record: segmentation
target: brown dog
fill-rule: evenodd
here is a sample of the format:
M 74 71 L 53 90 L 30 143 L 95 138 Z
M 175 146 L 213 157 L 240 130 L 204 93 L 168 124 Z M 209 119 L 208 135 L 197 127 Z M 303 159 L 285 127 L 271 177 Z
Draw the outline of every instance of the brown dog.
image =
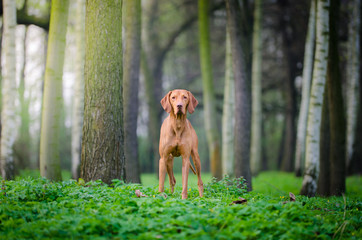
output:
M 201 179 L 201 169 L 200 158 L 198 152 L 198 139 L 195 131 L 187 117 L 187 110 L 191 115 L 198 103 L 198 102 L 190 91 L 176 89 L 178 90 L 169 91 L 161 101 L 161 104 L 164 109 L 169 115 L 164 121 L 161 127 L 159 149 L 160 156 L 159 167 L 159 192 L 163 192 L 166 172 L 168 172 L 171 191 L 173 193 L 176 182 L 173 172 L 173 161 L 174 157 L 182 156 L 182 199 L 187 199 L 187 189 L 189 168 L 191 168 L 198 178 L 198 188 L 200 197 L 203 197 L 203 183 Z M 194 170 L 190 162 L 190 156 L 192 157 L 196 170 Z

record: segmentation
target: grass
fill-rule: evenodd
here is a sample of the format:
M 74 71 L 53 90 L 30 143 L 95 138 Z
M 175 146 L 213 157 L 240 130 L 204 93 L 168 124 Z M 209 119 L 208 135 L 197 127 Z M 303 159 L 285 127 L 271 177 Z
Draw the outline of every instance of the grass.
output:
M 268 171 L 260 173 L 257 177 L 253 177 L 252 181 L 253 187 L 253 192 L 258 193 L 266 194 L 270 196 L 277 197 L 283 195 L 288 195 L 290 191 L 295 194 L 299 194 L 302 184 L 302 178 L 295 177 L 294 173 L 290 173 L 275 171 Z M 360 176 L 353 176 L 347 178 L 346 182 L 347 192 L 347 196 L 362 196 L 362 182 Z M 154 186 L 158 185 L 158 180 L 156 174 L 142 174 L 141 179 L 143 185 L 148 186 Z M 188 184 L 190 187 L 197 188 L 197 177 L 193 174 L 189 174 Z M 210 182 L 212 178 L 211 173 L 202 173 L 202 179 L 204 183 Z M 176 186 L 181 186 L 181 181 L 182 177 L 181 173 L 175 173 L 176 182 Z M 165 183 L 165 187 L 169 187 L 168 176 L 166 175 Z
M 158 194 L 156 175 L 150 174 L 142 175 L 143 185 L 133 184 L 126 184 L 116 179 L 111 187 L 99 181 L 85 183 L 81 181 L 68 180 L 56 183 L 38 177 L 38 173 L 30 177 L 23 177 L 13 181 L 2 181 L 0 195 L 0 239 L 362 239 L 362 233 L 361 199 L 362 193 L 360 177 L 347 178 L 347 193 L 345 197 L 311 198 L 297 195 L 300 189 L 301 179 L 287 173 L 273 172 L 265 172 L 253 179 L 253 191 L 248 193 L 244 189 L 238 187 L 242 182 L 226 178 L 220 182 L 212 181 L 210 174 L 202 174 L 205 186 L 204 197 L 198 197 L 196 177 L 190 174 L 189 187 L 189 199 L 181 200 L 181 174 L 176 175 L 177 182 L 174 194 L 170 194 L 166 186 L 166 194 Z M 134 190 L 139 190 L 148 197 L 137 198 Z M 296 194 L 296 201 L 289 200 L 289 191 Z M 244 204 L 232 204 L 236 201 Z

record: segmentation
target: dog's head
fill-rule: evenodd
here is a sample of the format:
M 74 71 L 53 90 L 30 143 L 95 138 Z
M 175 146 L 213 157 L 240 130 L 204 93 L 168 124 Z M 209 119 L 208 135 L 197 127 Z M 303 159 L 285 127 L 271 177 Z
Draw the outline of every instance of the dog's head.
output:
M 196 106 L 197 106 L 198 102 L 191 92 L 186 90 L 178 89 L 171 91 L 167 93 L 161 101 L 161 104 L 165 111 L 169 113 L 171 113 L 172 110 L 175 115 L 186 114 L 186 110 L 191 114 L 193 113 Z

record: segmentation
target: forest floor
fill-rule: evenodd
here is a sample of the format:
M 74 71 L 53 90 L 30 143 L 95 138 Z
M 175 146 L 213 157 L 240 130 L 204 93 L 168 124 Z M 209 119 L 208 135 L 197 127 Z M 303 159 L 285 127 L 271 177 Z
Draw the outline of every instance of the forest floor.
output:
M 133 184 L 126 184 L 116 179 L 110 187 L 100 181 L 90 182 L 68 180 L 56 183 L 52 183 L 35 175 L 31 177 L 20 177 L 13 181 L 2 181 L 0 199 L 0 239 L 362 239 L 362 187 L 360 175 L 347 178 L 347 192 L 345 196 L 324 198 L 320 197 L 309 198 L 298 195 L 302 180 L 288 173 L 274 172 L 265 172 L 253 179 L 253 191 L 247 193 L 244 188 L 238 188 L 243 181 L 226 178 L 219 182 L 212 180 L 210 174 L 204 174 L 203 179 L 205 186 L 204 197 L 198 197 L 196 177 L 190 174 L 188 200 L 181 200 L 181 174 L 176 174 L 176 188 L 174 194 L 170 194 L 166 185 L 166 194 L 158 194 L 156 174 L 142 174 L 143 185 Z M 137 197 L 136 189 L 145 197 Z M 295 197 L 288 192 L 295 193 Z

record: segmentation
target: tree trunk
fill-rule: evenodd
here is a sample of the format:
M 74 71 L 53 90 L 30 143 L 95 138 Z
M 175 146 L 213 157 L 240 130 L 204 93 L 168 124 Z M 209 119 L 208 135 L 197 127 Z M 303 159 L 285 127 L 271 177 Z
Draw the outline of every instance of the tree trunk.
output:
M 353 147 L 355 139 L 358 109 L 358 83 L 360 76 L 360 61 L 359 63 L 360 55 L 360 11 L 361 5 L 360 0 L 351 1 L 351 5 L 352 12 L 350 15 L 349 33 L 348 40 L 348 47 L 347 70 L 347 85 L 346 83 L 347 113 L 346 115 L 347 119 L 346 144 L 346 163 L 347 169 L 351 169 L 351 160 L 353 153 L 358 149 L 354 149 Z
M 141 5 L 140 0 L 125 0 L 123 3 L 123 18 L 125 38 L 124 48 L 123 75 L 123 84 L 124 118 L 124 144 L 126 182 L 141 183 L 140 174 L 140 169 L 138 155 L 137 123 L 138 113 L 138 100 L 139 78 L 140 63 L 141 33 Z
M 144 78 L 145 85 L 146 99 L 148 111 L 148 141 L 150 145 L 148 148 L 151 162 L 150 166 L 152 167 L 155 172 L 158 168 L 159 154 L 158 148 L 159 142 L 159 133 L 161 125 L 159 111 L 157 106 L 159 106 L 159 101 L 156 100 L 162 97 L 156 98 L 153 93 L 155 84 L 154 77 L 150 68 L 148 64 L 147 57 L 144 51 L 142 49 L 141 54 L 141 68 Z M 156 161 L 157 156 L 158 160 Z M 158 177 L 158 171 L 157 174 Z
M 348 170 L 348 174 L 362 174 L 362 104 L 360 104 L 359 104 L 357 116 L 357 120 L 354 145 L 353 149 L 354 149 L 352 156 L 351 163 L 349 166 Z M 360 87 L 359 90 L 359 102 L 361 103 L 362 101 L 362 88 Z M 360 86 L 361 86 L 362 86 L 362 78 L 360 78 L 359 81 Z
M 318 1 L 316 19 L 316 47 L 314 65 L 313 78 L 307 126 L 306 147 L 306 157 L 305 172 L 301 192 L 302 195 L 315 196 L 317 188 L 317 181 L 319 174 L 319 152 L 320 134 L 321 112 L 323 101 L 323 95 L 325 87 L 327 68 L 329 37 L 329 0 L 325 1 Z
M 28 28 L 25 26 L 18 26 L 17 31 L 21 30 L 22 35 L 16 43 L 21 45 L 21 57 L 16 61 L 21 62 L 19 71 L 18 69 L 19 77 L 19 85 L 18 90 L 20 109 L 20 130 L 16 140 L 13 147 L 14 155 L 15 174 L 17 175 L 21 169 L 30 168 L 31 162 L 30 163 L 31 156 L 30 158 L 31 141 L 29 127 L 30 117 L 29 113 L 30 97 L 26 98 L 25 95 L 25 90 L 27 86 L 25 86 L 25 80 L 26 58 L 27 45 L 26 43 Z
M 108 0 L 106 1 L 88 0 L 86 7 L 85 43 L 85 81 L 84 118 L 82 144 L 81 167 L 81 177 L 86 181 L 102 179 L 101 180 L 109 185 L 113 179 L 124 179 L 124 173 L 123 121 L 122 80 L 122 8 L 121 1 Z
M 159 0 L 149 0 L 144 2 L 143 6 L 144 8 L 144 14 L 142 19 L 143 23 L 143 28 L 144 30 L 142 34 L 144 38 L 143 52 L 141 58 L 142 69 L 145 79 L 145 91 L 147 102 L 149 119 L 148 126 L 148 134 L 150 146 L 149 147 L 150 156 L 153 163 L 154 171 L 158 178 L 158 163 L 160 158 L 159 153 L 159 138 L 161 123 L 161 117 L 163 112 L 159 102 L 163 98 L 162 79 L 163 75 L 162 68 L 163 65 L 159 55 L 161 51 L 159 31 L 157 22 L 157 18 L 159 14 Z
M 16 5 L 14 0 L 3 0 L 3 45 L 2 43 L 3 52 L 2 61 L 4 62 L 4 66 L 2 70 L 3 75 L 2 82 L 2 100 L 1 123 L 1 147 L 0 152 L 1 174 L 4 179 L 14 179 L 14 169 L 13 150 L 12 150 L 16 135 L 15 128 L 16 128 L 15 113 L 15 100 L 14 96 L 16 96 L 16 58 L 15 41 L 16 19 Z
M 251 149 L 250 153 L 251 171 L 253 175 L 257 175 L 261 168 L 262 146 L 262 114 L 261 91 L 262 67 L 262 41 L 261 36 L 262 4 L 262 0 L 256 0 L 254 8 L 254 18 L 253 41 L 252 71 L 252 113 L 251 120 L 252 118 L 251 127 Z
M 328 88 L 326 85 L 326 89 L 324 93 L 323 100 L 322 112 L 320 132 L 320 159 L 319 157 L 320 165 L 320 170 L 318 179 L 317 190 L 317 194 L 323 196 L 329 196 L 330 194 L 330 137 L 330 122 L 329 115 L 328 92 Z M 326 84 L 328 85 L 328 81 Z
M 62 82 L 64 59 L 66 33 L 68 18 L 69 0 L 63 1 L 59 0 L 52 1 L 51 12 L 50 27 L 48 41 L 48 46 L 46 66 L 44 84 L 44 88 L 41 125 L 40 148 L 40 168 L 41 176 L 52 180 L 61 181 L 60 155 L 59 149 L 60 149 L 59 135 L 60 133 L 60 122 L 63 104 L 62 87 Z
M 230 38 L 227 30 L 226 37 L 226 50 L 225 73 L 224 99 L 223 105 L 222 126 L 222 159 L 223 175 L 227 174 L 229 176 L 233 175 L 234 165 L 234 124 L 235 116 L 234 118 L 235 99 L 234 80 L 232 66 L 232 56 L 230 42 Z
M 302 176 L 303 169 L 303 165 L 305 161 L 305 145 L 306 131 L 308 111 L 309 106 L 310 90 L 313 68 L 313 60 L 315 41 L 315 18 L 316 0 L 312 0 L 310 10 L 308 24 L 308 29 L 305 46 L 304 61 L 303 65 L 302 94 L 301 104 L 300 109 L 298 121 L 297 136 L 296 142 L 295 163 L 295 173 L 298 177 Z
M 210 160 L 211 166 L 211 171 L 214 178 L 221 179 L 222 177 L 222 171 L 220 151 L 220 136 L 216 120 L 216 103 L 214 93 L 214 87 L 212 73 L 211 57 L 210 40 L 208 14 L 209 0 L 198 0 L 199 17 L 198 21 L 199 23 L 199 32 L 200 54 L 200 61 L 201 67 L 203 88 L 204 114 L 205 127 L 208 143 Z
M 328 91 L 330 122 L 330 176 L 330 194 L 339 196 L 345 193 L 345 184 L 346 176 L 345 165 L 345 145 L 346 147 L 345 139 L 346 125 L 344 107 L 342 93 L 341 75 L 339 67 L 338 36 L 338 24 L 340 4 L 338 0 L 331 0 L 329 21 L 330 27 L 329 50 L 327 83 Z
M 85 0 L 77 0 L 76 32 L 76 43 L 77 51 L 75 56 L 76 58 L 76 75 L 74 89 L 73 117 L 72 134 L 72 175 L 73 179 L 78 179 L 80 176 L 80 168 L 81 148 L 82 132 L 83 122 L 84 100 L 84 70 L 85 48 L 84 44 L 85 40 Z
M 279 0 L 278 2 L 281 6 L 283 12 L 280 16 L 280 28 L 282 40 L 283 62 L 284 60 L 286 75 L 285 73 L 286 79 L 285 80 L 283 96 L 285 100 L 285 133 L 283 145 L 283 150 L 280 161 L 281 161 L 281 170 L 289 172 L 293 171 L 294 158 L 295 152 L 296 126 L 295 127 L 296 113 L 296 93 L 294 85 L 294 80 L 296 76 L 297 69 L 296 58 L 296 54 L 292 49 L 294 44 L 292 23 L 291 18 L 293 18 L 290 12 L 289 1 L 285 0 Z
M 246 45 L 247 41 L 247 36 L 243 35 L 240 23 L 246 25 L 242 20 L 242 14 L 245 14 L 245 8 L 243 13 L 238 1 L 239 0 L 226 0 L 227 14 L 227 24 L 230 36 L 235 82 L 235 138 L 234 142 L 235 170 L 235 177 L 242 177 L 246 180 L 248 191 L 252 190 L 250 163 L 250 138 L 251 114 L 250 79 L 247 72 L 250 71 L 248 61 L 248 49 Z

